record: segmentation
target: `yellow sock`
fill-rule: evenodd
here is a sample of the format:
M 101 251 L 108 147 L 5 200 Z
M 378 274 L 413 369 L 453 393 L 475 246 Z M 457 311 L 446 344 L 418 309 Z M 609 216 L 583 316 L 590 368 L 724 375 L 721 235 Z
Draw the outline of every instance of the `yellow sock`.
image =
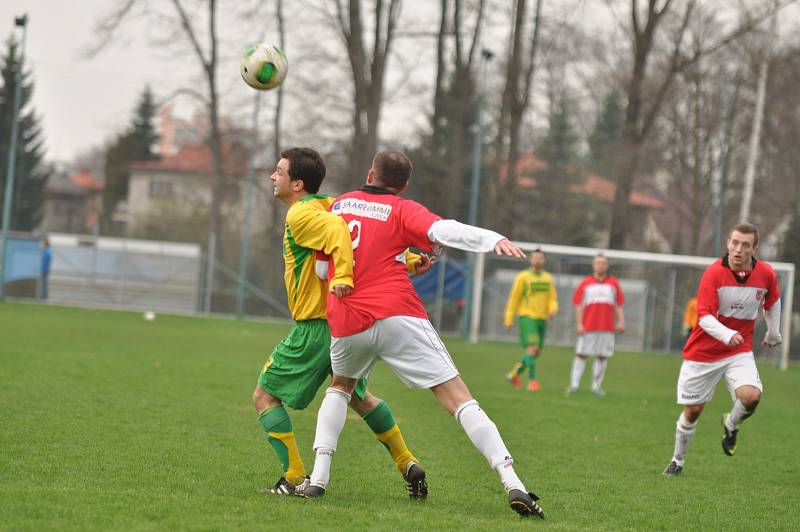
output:
M 410 461 L 418 462 L 407 447 L 401 432 L 397 424 L 395 424 L 387 431 L 376 435 L 379 441 L 384 444 L 389 451 L 395 465 L 402 474 L 405 474 L 407 466 Z
M 269 432 L 269 437 L 274 438 L 281 441 L 285 447 L 288 457 L 288 466 L 284 475 L 288 482 L 296 486 L 302 483 L 306 476 L 306 472 L 304 464 L 300 455 L 295 436 L 293 432 L 283 433 Z

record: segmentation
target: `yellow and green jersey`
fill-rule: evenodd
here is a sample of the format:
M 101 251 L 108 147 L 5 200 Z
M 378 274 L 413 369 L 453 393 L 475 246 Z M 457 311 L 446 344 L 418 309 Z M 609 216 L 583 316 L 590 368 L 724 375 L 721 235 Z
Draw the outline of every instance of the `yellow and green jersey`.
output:
M 353 286 L 353 255 L 350 235 L 346 224 L 342 218 L 327 211 L 335 198 L 320 194 L 305 196 L 292 205 L 287 212 L 283 244 L 283 255 L 285 263 L 285 281 L 288 298 L 288 307 L 294 320 L 326 319 L 326 306 L 328 287 L 328 281 L 319 278 L 315 269 L 316 258 L 315 251 L 321 251 L 332 258 L 336 274 L 331 281 L 331 285 L 344 285 Z
M 507 303 L 504 319 L 505 324 L 508 328 L 513 325 L 515 316 L 525 316 L 535 319 L 545 319 L 558 311 L 557 295 L 551 274 L 545 271 L 536 273 L 531 267 L 519 273 L 516 278 Z

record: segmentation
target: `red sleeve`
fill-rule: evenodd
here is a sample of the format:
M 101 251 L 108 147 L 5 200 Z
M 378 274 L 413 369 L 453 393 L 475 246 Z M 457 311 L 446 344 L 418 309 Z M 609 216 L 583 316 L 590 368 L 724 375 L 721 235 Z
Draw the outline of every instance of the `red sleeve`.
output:
M 706 315 L 718 316 L 719 304 L 717 289 L 718 282 L 717 267 L 713 265 L 705 271 L 700 281 L 697 296 L 697 313 L 698 321 Z
M 764 310 L 769 311 L 780 296 L 780 291 L 777 278 L 777 275 L 774 270 L 770 270 L 770 277 L 766 296 L 764 302 Z
M 586 283 L 586 278 L 579 283 L 579 284 L 574 293 L 572 303 L 573 301 L 573 305 L 581 305 L 583 300 L 585 287 Z
M 616 302 L 617 306 L 622 306 L 624 305 L 625 301 L 624 295 L 622 291 L 621 286 L 617 278 L 614 278 L 614 282 L 616 290 Z
M 411 246 L 419 248 L 426 251 L 432 250 L 428 232 L 432 224 L 437 221 L 443 218 L 431 212 L 425 206 L 410 200 L 401 203 L 400 221 L 401 229 L 405 242 L 411 242 Z

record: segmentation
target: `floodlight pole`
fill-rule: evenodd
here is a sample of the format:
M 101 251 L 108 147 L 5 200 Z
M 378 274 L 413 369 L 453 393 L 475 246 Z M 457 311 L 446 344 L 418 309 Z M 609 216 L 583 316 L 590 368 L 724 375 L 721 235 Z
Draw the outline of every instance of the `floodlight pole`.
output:
M 494 55 L 489 49 L 483 49 L 481 53 L 481 70 L 475 117 L 475 121 L 471 128 L 474 135 L 473 166 L 472 170 L 469 202 L 468 225 L 478 225 L 478 208 L 481 183 L 482 152 L 483 138 L 482 112 L 488 64 Z M 474 298 L 474 290 L 472 281 L 475 274 L 476 256 L 473 252 L 470 256 L 469 278 L 465 280 L 465 318 L 463 322 L 463 333 L 466 337 L 471 329 L 472 315 L 473 311 L 472 306 Z
M 0 301 L 4 299 L 4 288 L 5 284 L 9 226 L 11 221 L 11 212 L 15 173 L 18 131 L 18 118 L 21 96 L 22 71 L 24 63 L 27 23 L 27 13 L 20 17 L 15 17 L 15 27 L 22 27 L 22 45 L 15 75 L 15 85 L 12 120 L 11 135 L 9 145 L 7 170 L 4 193 L 2 223 L 2 253 L 0 257 Z
M 244 313 L 244 298 L 247 269 L 247 261 L 249 246 L 249 235 L 251 212 L 251 200 L 255 169 L 255 164 L 258 147 L 258 127 L 261 102 L 261 93 L 257 90 L 254 97 L 255 103 L 255 107 L 253 116 L 252 133 L 252 146 L 251 155 L 248 167 L 245 196 L 245 207 L 241 238 L 239 278 L 238 281 L 236 303 L 236 312 L 237 318 L 241 319 Z

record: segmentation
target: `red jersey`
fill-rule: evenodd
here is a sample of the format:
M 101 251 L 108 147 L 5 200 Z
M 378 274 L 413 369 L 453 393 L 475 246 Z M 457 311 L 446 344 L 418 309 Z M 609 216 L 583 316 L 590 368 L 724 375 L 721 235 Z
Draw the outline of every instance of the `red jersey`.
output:
M 404 261 L 405 251 L 409 246 L 432 252 L 428 232 L 433 222 L 442 219 L 418 203 L 400 197 L 385 189 L 366 185 L 362 189 L 342 195 L 331 205 L 331 212 L 342 216 L 350 228 L 354 258 L 354 293 L 341 299 L 329 293 L 327 304 L 327 316 L 332 336 L 337 337 L 353 335 L 368 329 L 376 320 L 393 316 L 403 316 L 427 318 L 427 313 L 411 282 Z
M 701 279 L 697 296 L 697 315 L 701 326 L 693 329 L 683 349 L 683 359 L 700 362 L 712 362 L 752 350 L 752 340 L 755 322 L 760 306 L 769 311 L 780 296 L 776 273 L 766 262 L 753 260 L 752 269 L 748 272 L 735 272 L 730 269 L 727 256 L 712 263 L 705 271 Z M 703 317 L 711 315 L 726 327 L 740 333 L 745 341 L 742 345 L 730 346 L 713 337 L 702 328 Z
M 573 305 L 583 306 L 583 327 L 586 332 L 615 332 L 615 307 L 624 305 L 624 296 L 618 281 L 614 276 L 607 276 L 604 280 L 599 280 L 592 275 L 585 277 L 579 284 L 573 296 Z

